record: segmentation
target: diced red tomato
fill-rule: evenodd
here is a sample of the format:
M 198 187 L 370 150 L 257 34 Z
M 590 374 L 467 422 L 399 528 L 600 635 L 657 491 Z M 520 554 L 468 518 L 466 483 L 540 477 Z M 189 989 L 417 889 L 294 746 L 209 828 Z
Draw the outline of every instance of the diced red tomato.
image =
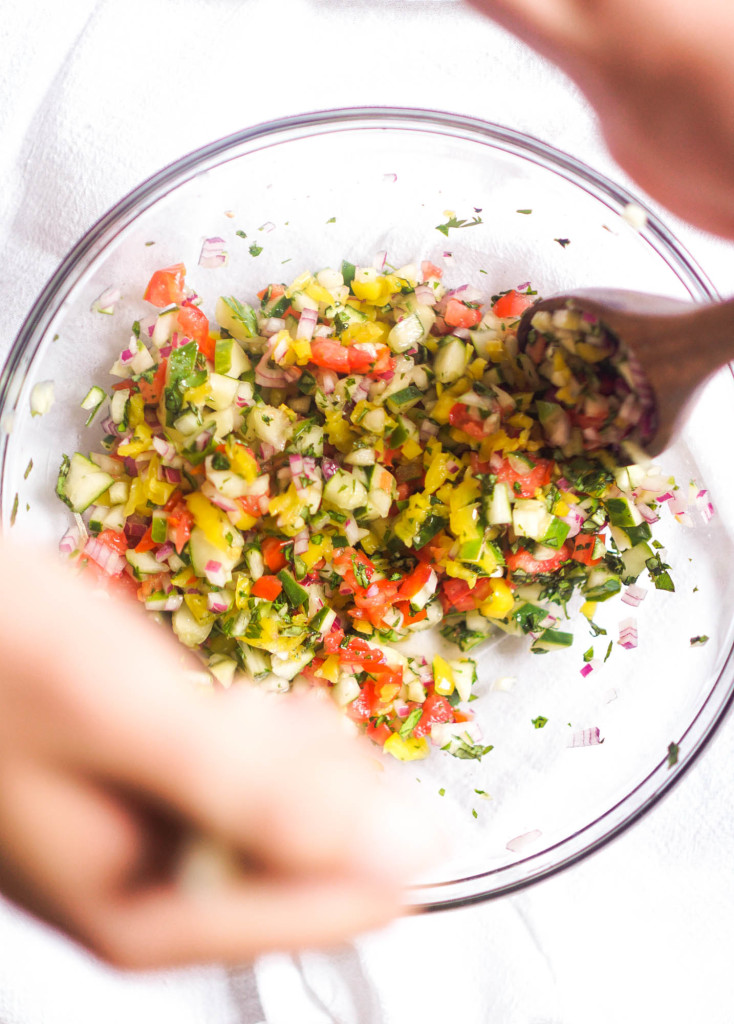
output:
M 149 281 L 143 296 L 144 300 L 160 308 L 173 304 L 181 304 L 185 297 L 185 279 L 186 269 L 184 264 L 180 263 L 175 265 L 156 271 Z
M 213 362 L 215 353 L 215 340 L 209 336 L 209 321 L 200 308 L 187 302 L 178 311 L 176 315 L 178 324 L 182 332 L 189 338 L 197 342 L 197 346 L 207 359 Z
M 142 397 L 146 405 L 154 405 L 158 403 L 165 387 L 167 359 L 162 359 L 150 383 L 141 378 L 138 382 L 138 390 Z
M 163 589 L 167 585 L 169 578 L 166 573 L 161 572 L 153 575 L 148 576 L 139 584 L 137 592 L 140 600 L 144 600 L 152 594 Z
M 480 309 L 471 306 L 467 306 L 464 302 L 452 297 L 447 301 L 444 317 L 445 323 L 452 327 L 470 328 L 479 323 L 482 318 L 482 313 Z
M 353 347 L 346 348 L 348 358 L 349 370 L 352 373 L 367 373 L 373 366 L 375 362 L 375 358 L 367 351 Z
M 356 608 L 365 614 L 374 627 L 379 628 L 383 623 L 384 615 L 396 600 L 398 592 L 398 586 L 397 582 L 384 579 L 372 582 L 367 589 L 358 589 L 354 595 L 354 601 Z
M 173 543 L 176 550 L 179 555 L 190 538 L 195 519 L 186 505 L 180 498 L 169 512 L 168 523 L 168 537 Z
M 411 612 L 409 600 L 397 601 L 394 607 L 402 614 L 403 618 L 402 626 L 405 628 L 416 623 L 421 621 L 427 617 L 427 612 L 425 608 L 420 610 L 414 616 Z
M 429 734 L 432 725 L 442 723 L 454 721 L 454 710 L 447 699 L 441 695 L 433 693 L 428 696 L 423 704 L 423 711 L 421 717 L 413 730 L 413 735 L 417 738 L 421 738 Z
M 367 589 L 360 580 L 366 579 L 369 586 L 375 573 L 375 566 L 365 554 L 350 547 L 346 547 L 336 552 L 333 557 L 333 565 L 336 572 L 343 577 L 344 581 L 351 590 L 355 592 L 359 591 L 363 592 Z M 355 570 L 355 566 L 359 575 L 358 580 Z
M 460 611 L 468 611 L 476 608 L 489 597 L 491 590 L 491 584 L 488 578 L 479 578 L 471 589 L 467 581 L 459 579 L 448 578 L 443 581 L 440 595 L 442 604 L 445 612 L 450 608 Z
M 251 589 L 252 596 L 264 599 L 268 601 L 273 601 L 278 597 L 282 590 L 282 584 L 277 576 L 267 575 L 263 575 L 254 583 Z
M 472 474 L 477 475 L 484 475 L 490 473 L 491 467 L 489 460 L 482 460 L 477 452 L 472 451 L 470 454 L 470 466 Z
M 350 364 L 349 349 L 336 341 L 320 338 L 311 342 L 311 363 L 341 373 L 350 373 Z
M 421 266 L 421 272 L 423 281 L 427 281 L 429 278 L 433 277 L 441 279 L 443 271 L 430 261 L 422 261 Z
M 531 575 L 554 572 L 565 561 L 571 556 L 571 544 L 564 544 L 561 548 L 546 559 L 537 559 L 527 548 L 521 547 L 515 552 L 508 553 L 506 557 L 507 568 L 511 572 L 522 571 Z
M 479 418 L 471 414 L 471 408 L 465 404 L 459 403 L 455 403 L 449 411 L 449 424 L 462 430 L 470 436 L 477 439 L 481 439 L 485 438 L 484 422 Z
M 359 695 L 353 700 L 346 705 L 345 710 L 348 717 L 357 722 L 367 722 L 375 713 L 375 707 L 378 702 L 374 684 L 368 681 L 362 685 Z
M 290 542 L 281 540 L 275 537 L 269 536 L 263 539 L 261 543 L 261 548 L 265 564 L 271 573 L 276 573 L 286 567 L 287 563 L 286 557 L 283 553 L 283 548 Z
M 529 498 L 534 497 L 536 490 L 550 483 L 553 466 L 552 460 L 542 459 L 532 457 L 533 466 L 528 465 L 527 472 L 515 469 L 508 459 L 505 459 L 497 471 L 497 480 L 508 484 L 514 497 Z
M 124 554 L 128 547 L 127 539 L 124 533 L 109 529 L 103 529 L 97 537 L 98 541 L 116 552 L 120 554 Z
M 413 571 L 402 582 L 399 589 L 398 596 L 401 600 L 411 600 L 427 584 L 431 576 L 432 570 L 430 566 L 424 563 L 419 563 Z
M 264 513 L 262 505 L 262 496 L 258 495 L 246 495 L 235 499 L 245 513 L 255 518 L 261 517 Z
M 152 540 L 152 525 L 150 525 L 145 532 L 138 543 L 135 547 L 135 551 L 139 553 L 143 553 L 151 550 L 156 547 L 156 543 Z
M 370 376 L 377 378 L 384 374 L 393 372 L 395 365 L 395 357 L 391 353 L 387 346 L 377 345 L 377 358 L 374 366 L 370 372 Z
M 571 542 L 573 549 L 571 555 L 572 559 L 582 564 L 589 566 L 597 565 L 603 560 L 603 555 L 594 558 L 593 553 L 598 539 L 604 542 L 604 538 L 603 534 L 587 534 L 579 533 Z
M 376 744 L 383 746 L 387 740 L 393 733 L 393 731 L 387 722 L 382 722 L 378 725 L 372 722 L 369 722 L 365 731 L 366 736 L 370 738 Z
M 533 304 L 534 298 L 514 290 L 510 290 L 500 297 L 493 305 L 492 310 L 497 317 L 504 318 L 519 318 L 526 309 Z

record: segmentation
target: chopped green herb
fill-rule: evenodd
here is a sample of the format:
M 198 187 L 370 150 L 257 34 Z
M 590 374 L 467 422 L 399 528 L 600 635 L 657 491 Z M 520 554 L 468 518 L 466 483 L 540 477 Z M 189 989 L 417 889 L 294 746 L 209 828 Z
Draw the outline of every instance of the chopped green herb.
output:
M 520 214 L 527 215 L 532 214 L 532 209 L 517 209 L 516 212 Z
M 491 799 L 490 794 L 485 791 L 481 789 L 475 789 L 474 792 L 478 795 L 486 799 Z
M 446 791 L 443 787 L 438 790 L 440 796 L 444 796 Z
M 247 236 L 246 232 L 240 229 L 235 232 L 235 233 L 237 237 L 244 238 L 242 239 L 247 238 Z
M 413 709 L 405 720 L 401 725 L 399 731 L 399 736 L 403 739 L 407 738 L 418 723 L 422 715 L 423 710 L 421 706 L 420 706 Z
M 563 249 L 570 244 L 570 239 L 566 238 L 555 238 L 554 241 L 558 243 Z
M 612 652 L 613 646 L 613 641 L 610 641 L 604 658 L 604 662 L 606 662 Z
M 24 479 L 27 479 L 33 467 L 33 460 L 31 457 L 24 473 Z
M 604 628 L 599 626 L 592 620 L 588 620 L 590 629 L 591 635 L 595 637 L 601 635 L 607 635 L 607 630 Z
M 690 638 L 690 646 L 703 646 L 708 642 L 709 638 L 707 635 L 699 635 Z
M 327 224 L 336 222 L 336 218 L 337 217 L 333 216 L 326 221 Z
M 482 218 L 476 215 L 470 219 L 459 219 L 451 216 L 445 224 L 437 225 L 436 229 L 448 237 L 449 230 L 453 228 L 455 229 L 467 227 L 476 226 L 482 223 Z
M 478 814 L 476 810 L 472 808 L 472 814 L 475 819 L 478 818 Z
M 671 742 L 668 747 L 667 758 L 668 769 L 672 767 L 678 762 L 679 752 L 679 745 L 674 742 Z
M 263 251 L 263 247 L 260 246 L 255 243 L 252 243 L 249 248 L 249 252 L 251 256 L 256 257 Z
M 589 662 L 593 659 L 594 655 L 594 649 L 592 645 L 583 655 L 583 659 L 585 663 Z
M 148 247 L 155 245 L 155 241 L 147 241 L 146 243 L 145 241 L 145 246 Z
M 19 497 L 17 493 L 15 495 L 10 518 L 10 523 L 11 527 L 14 526 L 16 519 L 18 510 L 19 502 Z
M 543 716 L 539 716 L 532 720 L 531 720 L 533 725 L 535 729 L 542 729 L 547 723 L 548 719 Z

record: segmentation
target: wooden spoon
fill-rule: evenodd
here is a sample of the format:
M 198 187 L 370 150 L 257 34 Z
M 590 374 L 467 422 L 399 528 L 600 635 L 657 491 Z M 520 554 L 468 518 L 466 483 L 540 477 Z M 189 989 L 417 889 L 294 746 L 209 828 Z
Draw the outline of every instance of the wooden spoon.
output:
M 660 454 L 683 424 L 700 388 L 711 375 L 734 357 L 734 300 L 705 305 L 631 291 L 595 288 L 555 296 L 539 301 L 523 313 L 518 330 L 519 347 L 524 348 L 534 314 L 540 310 L 550 311 L 565 308 L 594 315 L 624 344 L 638 364 L 651 389 L 656 412 L 652 437 L 643 438 L 634 433 L 628 438 L 652 456 Z

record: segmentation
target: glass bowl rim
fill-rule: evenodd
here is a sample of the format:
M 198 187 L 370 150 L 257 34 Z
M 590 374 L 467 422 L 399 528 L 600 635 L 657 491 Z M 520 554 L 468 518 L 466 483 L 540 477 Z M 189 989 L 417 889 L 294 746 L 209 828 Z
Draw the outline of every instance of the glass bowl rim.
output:
M 26 371 L 54 316 L 76 283 L 119 233 L 150 206 L 201 172 L 265 146 L 320 134 L 363 129 L 396 129 L 440 134 L 485 145 L 536 164 L 560 176 L 620 214 L 630 203 L 643 209 L 647 221 L 640 233 L 674 272 L 693 299 L 713 301 L 721 299 L 715 287 L 687 250 L 643 200 L 580 160 L 527 133 L 478 118 L 445 111 L 395 106 L 385 107 L 363 106 L 312 111 L 264 122 L 237 131 L 187 153 L 144 180 L 113 205 L 81 236 L 46 282 L 24 320 L 0 372 L 0 501 L 10 434 L 6 419 L 17 401 Z M 414 886 L 408 893 L 408 903 L 413 910 L 432 911 L 466 905 L 510 894 L 564 870 L 604 846 L 641 818 L 693 764 L 722 722 L 734 700 L 734 678 L 713 713 L 709 707 L 734 664 L 734 650 L 730 652 L 707 697 L 681 738 L 694 740 L 681 761 L 672 770 L 663 758 L 640 783 L 600 816 L 546 849 L 489 871 L 454 880 Z M 487 892 L 476 885 L 499 877 L 505 880 Z M 564 853 L 549 864 L 540 863 L 555 851 Z M 708 708 L 711 715 L 708 725 L 701 720 Z M 411 902 L 410 893 L 423 897 L 418 903 Z

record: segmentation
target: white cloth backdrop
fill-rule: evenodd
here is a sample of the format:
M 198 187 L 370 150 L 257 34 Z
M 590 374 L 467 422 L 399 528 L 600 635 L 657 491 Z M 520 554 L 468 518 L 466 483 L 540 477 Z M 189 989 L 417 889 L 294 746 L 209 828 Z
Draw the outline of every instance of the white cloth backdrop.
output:
M 617 178 L 584 101 L 564 77 L 502 31 L 451 0 L 68 0 L 3 0 L 0 32 L 0 358 L 4 358 L 29 306 L 60 258 L 94 220 L 147 175 L 200 144 L 272 117 L 328 107 L 371 104 L 433 107 L 471 114 L 534 133 Z M 623 838 L 581 866 L 513 899 L 398 923 L 330 956 L 268 957 L 255 966 L 263 1014 L 256 1014 L 252 974 L 211 968 L 128 977 L 111 972 L 7 905 L 0 905 L 0 1024 L 257 1024 L 259 1016 L 270 1024 L 405 1024 L 409 1021 L 461 1020 L 465 1024 L 611 1024 L 679 1020 L 724 1024 L 734 1018 L 729 1003 L 730 952 L 734 939 L 733 721 L 669 798 Z M 730 295 L 734 248 L 672 222 L 724 295 Z

